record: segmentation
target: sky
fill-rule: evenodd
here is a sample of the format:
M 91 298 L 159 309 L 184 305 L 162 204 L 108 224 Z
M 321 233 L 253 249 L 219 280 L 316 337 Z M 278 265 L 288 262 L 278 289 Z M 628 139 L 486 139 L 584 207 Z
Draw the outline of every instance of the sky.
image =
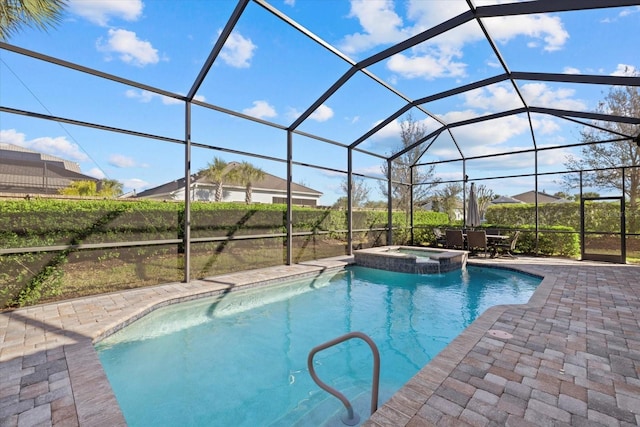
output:
M 254 157 L 202 148 L 192 150 L 192 172 L 204 168 L 216 155 L 228 161 L 248 161 L 274 175 L 286 177 L 286 163 L 270 159 L 287 159 L 286 129 L 355 63 L 469 10 L 465 0 L 272 0 L 267 3 L 339 52 L 340 56 L 308 38 L 257 3 L 250 2 L 196 94 L 196 100 L 272 123 L 270 127 L 195 105 L 192 109 L 191 139 L 196 144 L 258 154 Z M 59 25 L 46 31 L 25 27 L 6 43 L 179 95 L 188 94 L 236 5 L 236 1 L 92 0 L 70 0 Z M 307 118 L 297 130 L 348 146 L 383 120 L 413 100 L 505 73 L 476 20 L 367 67 L 368 75 L 357 73 Z M 185 138 L 185 107 L 182 101 L 140 88 L 99 78 L 0 49 L 0 102 L 1 106 L 148 134 L 179 142 Z M 481 20 L 510 71 L 634 76 L 640 69 L 636 46 L 640 44 L 640 5 L 596 10 L 490 18 Z M 125 191 L 141 191 L 184 176 L 184 147 L 177 143 L 0 112 L 0 140 L 79 163 L 83 174 L 122 181 Z M 466 158 L 534 147 L 527 115 L 517 115 L 451 129 L 459 150 L 448 133 L 440 134 L 424 155 L 423 162 L 459 159 L 461 150 Z M 329 206 L 340 196 L 348 162 L 345 148 L 296 134 L 293 139 L 293 180 L 323 193 L 320 203 Z M 422 105 L 433 117 L 414 107 L 410 114 L 430 132 L 440 127 L 438 121 L 455 122 L 523 106 L 509 82 L 502 82 Z M 528 105 L 593 112 L 610 88 L 596 85 L 518 81 L 522 95 Z M 559 148 L 539 153 L 538 172 L 564 171 L 568 155 L 579 156 L 579 150 L 561 146 L 579 142 L 581 126 L 543 114 L 531 114 L 536 146 Z M 364 176 L 372 200 L 379 200 L 382 157 L 399 147 L 401 117 L 357 146 L 368 153 L 354 152 L 353 171 Z M 535 172 L 532 153 L 467 161 L 465 172 L 471 180 Z M 481 181 L 498 195 L 513 195 L 534 189 L 533 177 Z M 444 181 L 462 179 L 462 163 L 454 161 L 436 166 L 436 176 Z M 540 176 L 538 189 L 551 193 L 563 190 L 558 175 Z M 473 2 L 477 7 L 499 3 L 486 0 Z

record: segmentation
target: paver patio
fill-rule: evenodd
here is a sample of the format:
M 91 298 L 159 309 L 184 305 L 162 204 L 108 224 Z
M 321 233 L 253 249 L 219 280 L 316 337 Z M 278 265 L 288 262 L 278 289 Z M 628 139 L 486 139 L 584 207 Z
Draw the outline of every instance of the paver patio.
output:
M 523 258 L 515 259 L 472 259 L 472 263 L 497 265 L 543 276 L 544 280 L 527 305 L 493 307 L 487 311 L 427 365 L 366 422 L 366 426 L 491 425 L 524 426 L 530 425 L 627 426 L 640 425 L 640 267 L 542 258 Z M 328 269 L 343 268 L 344 259 L 318 261 L 231 274 L 186 283 L 175 283 L 37 306 L 0 314 L 0 426 L 117 426 L 126 424 L 93 347 L 93 343 L 156 308 L 172 301 L 188 300 L 259 282 L 268 283 L 290 275 L 313 275 Z

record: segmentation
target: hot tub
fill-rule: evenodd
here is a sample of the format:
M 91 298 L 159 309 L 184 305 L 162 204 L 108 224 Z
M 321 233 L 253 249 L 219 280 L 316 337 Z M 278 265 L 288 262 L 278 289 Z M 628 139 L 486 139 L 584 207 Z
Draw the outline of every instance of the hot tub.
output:
M 362 266 L 398 272 L 421 274 L 435 274 L 442 273 L 462 268 L 466 265 L 468 252 L 464 251 L 433 248 L 425 248 L 409 246 L 385 246 L 354 251 L 354 255 L 355 263 Z

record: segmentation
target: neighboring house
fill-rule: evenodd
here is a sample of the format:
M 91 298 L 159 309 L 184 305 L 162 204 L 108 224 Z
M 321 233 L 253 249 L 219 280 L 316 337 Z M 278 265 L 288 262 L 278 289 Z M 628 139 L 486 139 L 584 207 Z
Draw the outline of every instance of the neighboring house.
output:
M 515 198 L 506 196 L 501 196 L 491 201 L 491 204 L 522 204 L 526 202 L 524 202 Z
M 59 190 L 68 187 L 73 181 L 98 181 L 98 179 L 81 173 L 79 164 L 54 156 L 41 153 L 8 143 L 0 143 L 0 193 L 9 194 L 14 194 L 21 197 L 30 196 L 59 194 Z
M 464 219 L 464 209 L 462 200 L 457 199 L 455 205 L 452 210 L 454 217 L 449 220 L 456 221 L 460 221 Z M 441 212 L 446 213 L 438 203 L 436 203 L 432 200 L 428 200 L 421 208 L 428 211 Z
M 538 204 L 547 203 L 565 203 L 570 201 L 563 198 L 547 194 L 543 192 L 538 192 Z M 529 203 L 534 204 L 536 191 L 527 192 L 512 196 L 513 198 L 521 201 L 525 203 Z
M 286 203 L 287 193 L 287 180 L 265 173 L 263 178 L 252 184 L 252 202 L 265 204 Z M 184 200 L 185 196 L 184 190 L 186 181 L 182 178 L 138 193 L 135 197 L 159 200 Z M 197 173 L 191 176 L 191 201 L 215 201 L 215 185 L 201 173 Z M 292 205 L 317 206 L 322 193 L 299 184 L 292 183 Z M 245 202 L 245 186 L 223 183 L 223 202 Z

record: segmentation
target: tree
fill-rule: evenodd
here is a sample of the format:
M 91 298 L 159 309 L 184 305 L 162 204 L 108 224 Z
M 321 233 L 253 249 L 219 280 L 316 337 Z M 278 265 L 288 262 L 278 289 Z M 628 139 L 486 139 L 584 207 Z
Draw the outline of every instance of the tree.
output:
M 117 180 L 109 179 L 101 179 L 97 184 L 97 195 L 110 198 L 115 198 L 123 194 L 123 184 Z
M 458 209 L 460 205 L 460 195 L 462 192 L 462 188 L 461 184 L 449 183 L 436 192 L 436 198 L 439 210 L 448 214 L 450 222 L 456 220 L 456 209 Z
M 75 181 L 71 182 L 68 186 L 58 191 L 63 195 L 80 196 L 97 196 L 97 186 L 95 181 L 85 180 L 83 181 Z
M 363 207 L 368 199 L 370 190 L 362 177 L 358 177 L 352 176 L 352 207 Z M 347 196 L 339 198 L 333 206 L 347 209 Z M 341 183 L 341 188 L 344 193 L 348 195 L 348 178 L 345 178 Z
M 583 192 L 582 197 L 589 198 L 596 198 L 600 197 L 600 194 L 598 192 L 588 191 L 587 192 Z M 578 201 L 580 200 L 580 194 L 576 194 L 574 197 L 575 200 Z
M 554 192 L 553 196 L 569 200 L 573 199 L 573 196 L 566 192 L 562 191 L 559 191 L 555 193 Z
M 120 196 L 122 193 L 123 184 L 116 180 L 107 179 L 103 179 L 99 181 L 84 180 L 71 182 L 68 186 L 58 191 L 60 194 L 65 195 L 87 197 L 97 197 L 114 198 Z
M 584 187 L 603 189 L 615 189 L 623 193 L 629 203 L 629 209 L 633 212 L 637 211 L 640 192 L 640 148 L 636 142 L 629 140 L 604 143 L 593 143 L 599 141 L 610 140 L 614 135 L 606 130 L 619 134 L 635 136 L 640 135 L 640 125 L 634 124 L 611 122 L 596 122 L 597 128 L 591 127 L 587 128 L 581 132 L 581 141 L 588 144 L 581 149 L 581 157 L 568 156 L 565 165 L 568 169 L 577 171 L 588 169 L 595 169 L 611 167 L 612 169 L 583 173 L 582 180 Z M 595 112 L 630 117 L 640 117 L 640 89 L 636 87 L 613 87 L 596 108 Z M 571 189 L 579 186 L 579 177 L 575 174 L 566 174 L 565 182 Z M 622 166 L 627 168 L 623 187 Z M 635 224 L 630 223 L 630 227 L 635 230 Z
M 0 40 L 5 41 L 13 34 L 17 33 L 22 26 L 35 27 L 45 30 L 56 25 L 61 19 L 62 10 L 66 5 L 66 0 L 2 0 L 0 3 Z
M 392 208 L 402 210 L 408 214 L 410 210 L 411 190 L 410 183 L 422 185 L 413 185 L 413 198 L 414 206 L 422 207 L 428 203 L 433 188 L 438 184 L 439 180 L 434 178 L 435 165 L 410 168 L 410 166 L 418 162 L 422 154 L 422 148 L 418 146 L 399 156 L 391 170 L 391 178 L 393 182 L 391 188 Z M 401 129 L 400 134 L 401 144 L 398 151 L 407 148 L 423 138 L 426 134 L 426 129 L 423 123 L 416 121 L 410 113 L 400 124 Z M 380 190 L 384 196 L 388 198 L 388 188 L 386 182 L 380 182 Z M 381 165 L 381 172 L 387 177 L 389 171 L 387 161 Z
M 245 186 L 245 202 L 248 204 L 252 203 L 252 190 L 253 184 L 261 179 L 265 176 L 265 172 L 261 169 L 254 166 L 250 162 L 243 161 L 242 163 L 234 165 L 232 169 L 228 173 L 229 181 Z
M 214 184 L 215 188 L 215 196 L 214 200 L 217 202 L 221 202 L 223 198 L 223 180 L 226 174 L 229 172 L 228 163 L 222 159 L 218 157 L 214 157 L 213 161 L 208 163 L 206 168 L 201 169 L 198 173 L 201 173 Z
M 485 213 L 491 202 L 496 196 L 492 190 L 488 188 L 484 185 L 477 185 L 476 188 L 476 195 L 478 203 L 478 207 L 481 218 L 484 218 Z

